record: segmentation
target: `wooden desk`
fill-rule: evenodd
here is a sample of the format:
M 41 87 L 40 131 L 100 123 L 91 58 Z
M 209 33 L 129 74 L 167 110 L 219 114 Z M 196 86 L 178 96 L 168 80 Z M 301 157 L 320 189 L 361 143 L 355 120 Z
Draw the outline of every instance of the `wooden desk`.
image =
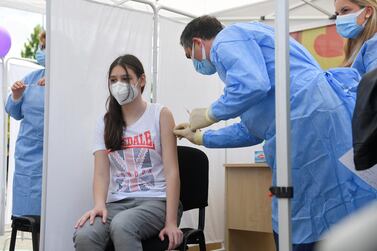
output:
M 272 177 L 270 168 L 265 164 L 225 164 L 226 172 L 226 227 L 225 231 L 226 237 L 226 251 L 275 251 L 275 248 L 272 231 L 271 214 L 271 199 L 268 195 L 268 190 L 271 185 L 271 179 Z

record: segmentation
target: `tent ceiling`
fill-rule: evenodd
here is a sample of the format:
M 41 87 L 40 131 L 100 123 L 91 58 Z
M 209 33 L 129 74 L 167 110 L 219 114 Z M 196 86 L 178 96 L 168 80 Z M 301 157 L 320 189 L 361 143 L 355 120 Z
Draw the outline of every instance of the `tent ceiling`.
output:
M 45 13 L 45 0 L 1 0 L 0 3 L 0 7 L 5 7 L 27 11 L 41 13 Z
M 225 24 L 242 21 L 260 20 L 272 25 L 275 17 L 275 0 L 235 0 L 231 1 L 203 0 L 180 1 L 174 0 L 160 0 L 156 1 L 150 0 L 143 0 L 145 1 L 154 2 L 164 6 L 178 10 L 198 16 L 208 13 L 217 17 Z M 301 30 L 325 25 L 332 24 L 334 21 L 329 19 L 335 11 L 332 0 L 289 0 L 290 12 L 290 27 L 291 31 Z M 46 0 L 0 0 L 0 7 L 6 7 L 41 13 L 45 13 L 45 6 Z M 89 1 L 100 2 L 108 4 L 116 4 L 140 10 L 148 11 L 152 10 L 149 6 L 135 2 L 131 0 L 80 0 L 83 1 Z M 167 16 L 175 18 L 182 19 L 182 16 L 178 16 L 164 10 L 161 14 Z
M 191 13 L 194 15 L 199 15 L 211 13 L 216 16 L 221 17 L 241 17 L 257 19 L 261 16 L 273 16 L 273 11 L 275 8 L 275 0 L 237 0 L 229 1 L 207 0 L 192 0 L 188 1 L 166 0 L 160 0 L 156 3 L 169 7 Z M 309 5 L 312 4 L 317 6 L 330 13 L 334 13 L 333 1 L 325 0 L 290 0 L 290 7 L 298 7 L 293 9 L 290 13 L 290 15 L 299 16 L 313 16 L 326 18 L 325 14 Z M 34 12 L 45 13 L 45 0 L 0 0 L 0 6 L 14 8 Z M 95 0 L 99 2 L 109 3 L 107 4 L 126 2 L 124 5 L 132 5 L 132 1 L 116 0 Z
M 334 21 L 330 19 L 335 12 L 333 1 L 327 0 L 289 0 L 289 9 L 290 27 L 291 31 L 306 29 L 325 25 L 332 24 Z M 219 18 L 223 23 L 227 24 L 240 21 L 247 21 L 258 20 L 269 24 L 273 24 L 275 16 L 275 0 L 264 0 L 256 3 L 221 11 L 210 13 Z
M 159 4 L 176 9 L 191 13 L 194 15 L 200 15 L 216 11 L 222 10 L 255 2 L 262 1 L 260 0 L 237 0 L 229 1 L 207 0 L 192 0 L 188 1 L 166 0 L 160 0 L 156 1 L 150 0 L 150 2 L 156 2 Z M 41 13 L 45 13 L 45 6 L 46 0 L 0 0 L 0 7 L 8 7 L 28 11 Z M 128 1 L 116 0 L 95 0 L 98 2 L 102 2 L 110 4 L 115 3 L 126 2 Z M 129 3 L 125 3 L 124 5 L 129 5 Z
M 314 16 L 318 18 L 327 18 L 335 13 L 335 9 L 334 11 L 333 1 L 325 0 L 289 0 L 290 14 L 291 17 L 298 16 L 304 17 L 307 16 Z M 275 0 L 264 0 L 258 2 L 243 6 L 233 8 L 221 11 L 214 12 L 211 14 L 221 17 L 247 17 L 251 18 L 258 19 L 263 16 L 263 17 L 270 18 L 274 17 Z

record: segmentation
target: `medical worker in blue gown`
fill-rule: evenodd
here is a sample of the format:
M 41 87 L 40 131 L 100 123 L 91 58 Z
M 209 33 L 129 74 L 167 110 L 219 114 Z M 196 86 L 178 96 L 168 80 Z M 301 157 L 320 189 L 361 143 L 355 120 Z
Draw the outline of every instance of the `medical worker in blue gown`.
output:
M 360 75 L 352 68 L 342 68 L 327 72 L 323 71 L 308 51 L 292 38 L 290 44 L 291 140 L 292 176 L 294 191 L 292 202 L 293 251 L 313 250 L 314 245 L 323 233 L 345 216 L 377 198 L 377 191 L 344 167 L 338 159 L 352 147 L 351 124 L 351 116 L 355 101 L 355 91 Z M 181 42 L 187 58 L 191 58 L 196 71 L 205 75 L 217 73 L 225 85 L 223 94 L 207 108 L 196 108 L 190 112 L 190 122 L 176 126 L 175 133 L 177 137 L 184 137 L 194 143 L 210 148 L 224 148 L 250 146 L 265 142 L 264 149 L 267 161 L 273 172 L 273 184 L 276 185 L 276 167 L 275 156 L 276 142 L 275 119 L 275 84 L 275 57 L 274 30 L 269 26 L 256 22 L 236 24 L 223 28 L 217 19 L 209 16 L 202 16 L 191 21 L 185 28 L 181 36 Z M 208 127 L 217 121 L 240 117 L 242 121 L 218 130 L 208 130 L 204 132 L 197 129 Z M 273 214 L 272 219 L 276 242 L 278 238 L 278 223 L 277 200 L 274 196 L 272 203 Z
M 342 37 L 346 38 L 344 66 L 351 66 L 357 70 L 362 76 L 366 73 L 377 68 L 377 0 L 335 0 L 334 3 L 337 17 L 336 20 L 336 27 L 337 31 Z
M 21 81 L 16 81 L 11 87 L 12 92 L 8 97 L 5 108 L 7 113 L 16 120 L 21 120 L 15 151 L 15 169 L 13 181 L 13 202 L 12 215 L 40 215 L 41 211 L 42 168 L 43 156 L 43 141 L 44 119 L 44 95 L 45 91 L 44 84 L 45 68 L 31 72 Z M 44 66 L 45 62 L 45 55 L 44 50 L 39 49 L 36 54 L 36 58 L 39 64 Z

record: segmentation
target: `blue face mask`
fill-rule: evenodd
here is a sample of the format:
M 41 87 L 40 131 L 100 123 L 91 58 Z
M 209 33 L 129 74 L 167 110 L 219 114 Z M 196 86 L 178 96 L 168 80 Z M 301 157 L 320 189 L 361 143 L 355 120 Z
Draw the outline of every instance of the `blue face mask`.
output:
M 39 65 L 44 66 L 45 66 L 45 50 L 38 49 L 36 53 L 35 57 Z
M 206 58 L 205 49 L 203 45 L 201 46 L 202 50 L 202 60 L 199 60 L 195 59 L 194 48 L 194 44 L 193 42 L 192 49 L 192 54 L 191 58 L 196 71 L 204 75 L 211 75 L 215 73 L 216 73 L 216 69 L 214 65 L 207 59 Z
M 361 25 L 360 26 L 357 22 L 357 18 L 364 10 L 364 8 L 356 12 L 345 15 L 337 16 L 336 21 L 336 29 L 337 31 L 342 37 L 347 38 L 355 38 L 363 31 L 365 23 Z

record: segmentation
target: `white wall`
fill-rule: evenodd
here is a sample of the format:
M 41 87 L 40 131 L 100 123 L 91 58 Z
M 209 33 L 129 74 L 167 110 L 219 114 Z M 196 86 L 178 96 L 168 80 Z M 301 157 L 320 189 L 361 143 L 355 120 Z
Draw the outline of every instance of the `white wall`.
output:
M 93 160 L 92 151 L 94 126 L 97 119 L 105 110 L 105 101 L 108 95 L 107 84 L 107 73 L 109 65 L 117 56 L 127 53 L 131 53 L 137 56 L 142 61 L 147 72 L 147 79 L 152 79 L 147 70 L 151 68 L 152 22 L 151 15 L 123 10 L 76 0 L 66 0 L 64 1 L 49 1 L 50 23 L 48 29 L 50 56 L 49 79 L 46 104 L 48 108 L 46 115 L 46 128 L 45 132 L 47 136 L 45 153 L 46 179 L 45 233 L 44 250 L 64 251 L 73 250 L 72 236 L 74 223 L 84 212 L 92 207 L 92 190 Z
M 261 144 L 249 147 L 237 148 L 229 148 L 225 150 L 226 152 L 226 163 L 232 164 L 247 163 L 255 163 L 255 151 L 263 151 L 263 143 L 261 143 Z M 238 118 L 234 118 L 236 119 L 231 119 L 227 121 L 226 120 L 226 125 L 230 125 L 234 123 L 238 122 L 241 120 Z
M 160 18 L 159 60 L 159 81 L 157 97 L 157 101 L 168 106 L 172 110 L 177 124 L 188 121 L 188 115 L 185 108 L 189 110 L 199 107 L 207 107 L 222 94 L 224 85 L 217 75 L 205 76 L 197 73 L 194 68 L 192 61 L 186 58 L 183 49 L 179 43 L 179 38 L 186 24 L 166 18 Z M 262 150 L 261 145 L 252 147 L 228 149 L 207 149 L 203 147 L 198 147 L 205 152 L 208 156 L 210 164 L 209 192 L 209 207 L 207 208 L 205 233 L 208 241 L 213 242 L 223 241 L 224 239 L 225 214 L 224 210 L 225 184 L 225 172 L 224 163 L 254 163 L 254 150 Z M 193 222 L 197 222 L 196 214 L 187 214 L 183 216 L 182 224 L 192 226 Z M 210 127 L 212 129 L 223 127 L 239 121 L 239 119 L 233 119 L 226 122 L 222 121 Z M 186 140 L 182 140 L 177 144 L 195 146 Z
M 72 237 L 74 223 L 82 213 L 92 207 L 92 192 L 93 158 L 91 152 L 94 127 L 97 117 L 104 112 L 107 95 L 107 70 L 114 58 L 122 54 L 131 53 L 142 59 L 147 75 L 147 83 L 151 86 L 152 77 L 150 73 L 152 58 L 152 34 L 153 22 L 151 14 L 132 11 L 76 0 L 49 2 L 50 23 L 48 29 L 50 67 L 46 92 L 46 101 L 45 152 L 45 180 L 46 204 L 44 210 L 45 223 L 44 228 L 44 250 L 73 250 Z M 161 18 L 159 45 L 159 77 L 157 101 L 169 107 L 175 116 L 176 123 L 187 121 L 188 116 L 184 108 L 206 107 L 222 93 L 223 85 L 217 76 L 201 76 L 194 71 L 191 61 L 185 58 L 183 50 L 179 44 L 179 36 L 185 25 L 165 18 Z M 210 157 L 210 194 L 206 220 L 206 236 L 208 241 L 224 241 L 224 164 L 226 160 L 225 149 L 206 149 L 199 147 Z M 236 150 L 230 150 L 227 157 L 235 162 L 242 162 L 250 157 L 249 150 L 244 150 L 240 156 Z M 194 225 L 197 221 L 197 214 L 189 213 L 184 216 L 182 225 Z M 224 121 L 216 124 L 212 128 L 225 126 Z M 190 145 L 187 141 L 182 140 L 179 144 Z
M 157 97 L 157 101 L 168 106 L 173 113 L 175 118 L 176 124 L 188 121 L 189 116 L 186 109 L 190 110 L 197 107 L 207 107 L 221 94 L 223 86 L 222 82 L 216 75 L 210 76 L 204 76 L 197 73 L 194 68 L 191 60 L 187 59 L 182 48 L 179 43 L 179 37 L 185 26 L 186 25 L 166 18 L 160 18 L 159 63 L 159 81 Z M 215 242 L 224 240 L 224 174 L 225 150 L 221 149 L 207 149 L 200 147 L 201 150 L 205 151 L 209 159 L 210 166 L 209 187 L 209 204 L 206 215 L 206 224 L 205 231 L 207 241 Z M 182 220 L 182 226 L 197 227 L 197 214 L 193 213 L 186 213 Z M 177 143 L 182 145 L 195 146 L 186 140 L 182 140 Z M 222 122 L 211 127 L 213 128 L 226 125 Z

